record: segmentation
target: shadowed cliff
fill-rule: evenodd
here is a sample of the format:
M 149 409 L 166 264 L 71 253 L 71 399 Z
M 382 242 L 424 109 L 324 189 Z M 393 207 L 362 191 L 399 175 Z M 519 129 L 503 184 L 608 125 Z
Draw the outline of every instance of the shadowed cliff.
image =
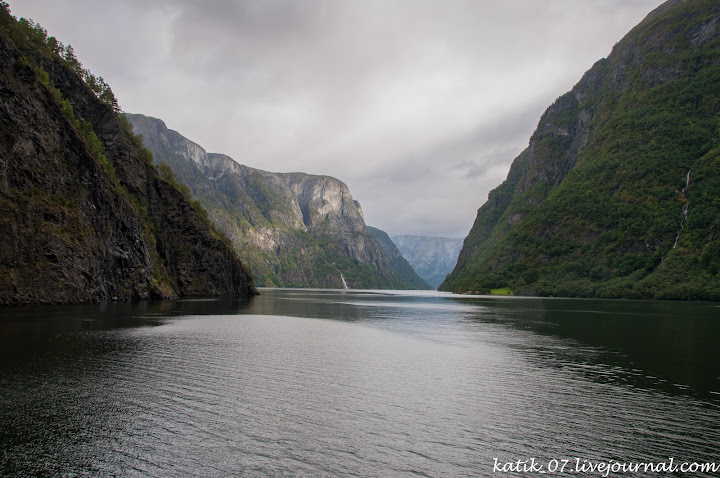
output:
M 209 224 L 175 187 L 162 180 L 142 149 L 112 105 L 90 88 L 73 54 L 61 56 L 58 42 L 40 27 L 25 21 L 17 22 L 5 8 L 0 9 L 0 304 L 150 299 L 192 295 L 255 294 L 248 270 L 214 232 Z

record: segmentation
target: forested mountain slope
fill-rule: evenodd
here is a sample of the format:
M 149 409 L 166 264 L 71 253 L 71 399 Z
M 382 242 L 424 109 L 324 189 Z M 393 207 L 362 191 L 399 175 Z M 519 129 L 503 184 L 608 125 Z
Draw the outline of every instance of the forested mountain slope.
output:
M 400 251 L 392 240 L 385 231 L 367 225 L 367 230 L 383 249 L 385 254 L 394 270 L 407 282 L 415 289 L 422 290 L 432 289 L 433 287 L 429 284 L 415 272 L 411 264 L 405 259 Z
M 174 186 L 162 180 L 122 117 L 117 114 L 117 104 L 111 90 L 103 81 L 82 68 L 70 47 L 66 48 L 39 26 L 25 20 L 16 21 L 4 1 L 0 7 L 0 304 L 73 302 L 167 298 L 187 295 L 254 294 L 251 275 L 235 254 L 225 245 L 203 217 Z
M 416 272 L 435 289 L 439 286 L 453 269 L 457 262 L 458 255 L 463 243 L 462 239 L 453 238 L 407 235 L 400 235 L 391 237 L 400 252 L 408 261 Z
M 598 61 L 571 91 L 557 99 L 545 112 L 525 151 L 515 159 L 506 181 L 490 193 L 487 202 L 480 208 L 474 225 L 465 242 L 456 267 L 440 289 L 458 292 L 486 292 L 490 289 L 509 286 L 517 294 L 615 298 L 720 299 L 720 242 L 718 238 L 720 219 L 720 3 L 715 0 L 672 0 L 659 7 L 615 45 L 608 58 Z
M 413 289 L 416 285 L 394 269 L 380 245 L 367 231 L 362 210 L 359 203 L 353 199 L 346 184 L 336 178 L 302 173 L 275 173 L 245 166 L 222 154 L 207 153 L 202 147 L 167 127 L 161 120 L 137 114 L 127 114 L 128 118 L 161 169 L 174 176 L 207 209 L 210 218 L 232 242 L 237 253 L 251 266 L 259 286 L 310 287 L 343 288 L 342 276 L 351 288 Z

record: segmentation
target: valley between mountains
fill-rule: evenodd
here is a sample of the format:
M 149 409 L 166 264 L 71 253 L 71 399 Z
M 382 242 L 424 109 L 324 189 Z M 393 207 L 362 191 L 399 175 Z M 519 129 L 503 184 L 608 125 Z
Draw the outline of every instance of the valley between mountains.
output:
M 513 160 L 505 181 L 489 193 L 465 239 L 388 234 L 366 224 L 363 211 L 345 183 L 334 177 L 296 172 L 270 172 L 241 164 L 243 159 L 210 152 L 151 116 L 123 113 L 108 83 L 82 66 L 75 53 L 34 22 L 13 17 L 4 1 L 0 13 L 0 304 L 121 301 L 175 298 L 190 295 L 254 295 L 256 286 L 376 289 L 432 289 L 469 294 L 499 293 L 532 296 L 693 300 L 720 300 L 720 3 L 714 0 L 669 0 L 653 11 L 544 112 L 524 151 Z

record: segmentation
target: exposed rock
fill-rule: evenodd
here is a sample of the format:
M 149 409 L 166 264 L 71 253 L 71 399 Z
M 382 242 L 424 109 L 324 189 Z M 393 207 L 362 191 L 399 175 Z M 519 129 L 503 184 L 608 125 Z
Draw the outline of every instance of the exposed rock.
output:
M 392 236 L 392 241 L 396 244 L 399 251 L 407 260 L 418 275 L 434 288 L 438 287 L 455 266 L 463 243 L 463 239 L 406 235 Z
M 254 290 L 246 269 L 228 248 L 212 234 L 208 226 L 176 189 L 159 178 L 153 166 L 143 160 L 142 153 L 122 129 L 112 108 L 99 101 L 79 76 L 58 57 L 24 44 L 22 52 L 6 35 L 0 34 L 0 304 L 73 302 L 167 298 L 183 295 L 252 294 Z M 92 151 L 59 103 L 53 88 L 57 88 L 73 107 L 75 116 L 89 122 L 102 143 L 105 155 L 111 166 L 105 166 Z M 24 58 L 30 58 L 49 75 L 49 87 L 39 80 L 35 71 Z
M 424 280 L 416 273 L 411 265 L 403 256 L 391 238 L 382 230 L 370 226 L 366 226 L 368 231 L 376 241 L 380 244 L 389 260 L 391 265 L 398 273 L 404 279 L 415 288 L 419 290 L 432 289 L 433 287 Z
M 182 184 L 186 184 L 208 211 L 212 219 L 230 239 L 238 252 L 253 270 L 258 284 L 268 286 L 321 287 L 342 288 L 341 273 L 351 288 L 415 288 L 413 284 L 407 281 L 395 270 L 377 241 L 367 232 L 360 204 L 353 199 L 347 186 L 337 178 L 299 173 L 274 173 L 242 165 L 226 155 L 205 152 L 203 148 L 167 127 L 161 120 L 129 113 L 128 118 L 148 149 L 152 151 L 156 162 L 169 164 Z

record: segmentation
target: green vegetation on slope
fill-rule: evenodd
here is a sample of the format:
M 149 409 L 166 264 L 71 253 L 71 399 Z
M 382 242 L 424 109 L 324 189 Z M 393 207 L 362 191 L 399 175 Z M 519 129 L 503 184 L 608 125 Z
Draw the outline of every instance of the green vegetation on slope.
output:
M 561 97 L 545 114 L 530 143 L 531 159 L 520 157 L 523 178 L 508 181 L 489 196 L 513 188 L 513 198 L 504 208 L 485 204 L 465 244 L 475 247 L 442 286 L 443 290 L 486 292 L 493 288 L 510 287 L 518 294 L 566 296 L 683 299 L 720 299 L 720 243 L 717 239 L 720 215 L 720 38 L 715 28 L 720 11 L 717 1 L 696 0 L 677 4 L 648 18 L 619 43 L 607 60 L 600 61 L 568 95 Z M 553 177 L 553 169 L 565 172 Z
M 370 234 L 380 245 L 383 249 L 391 264 L 398 274 L 410 287 L 420 290 L 432 290 L 433 288 L 415 272 L 410 263 L 404 258 L 399 250 L 387 233 L 379 229 L 367 225 L 367 229 Z
M 159 179 L 151 164 L 152 155 L 141 147 L 140 139 L 131 135 L 110 87 L 103 80 L 82 67 L 71 46 L 66 47 L 31 20 L 13 18 L 6 2 L 0 2 L 0 93 L 3 105 L 0 140 L 4 148 L 0 208 L 3 212 L 2 242 L 11 246 L 0 248 L 0 302 L 78 302 L 90 300 L 125 300 L 193 294 L 253 293 L 250 276 L 230 249 L 213 239 L 207 213 L 197 206 L 194 210 L 171 186 Z M 193 254 L 177 254 L 185 249 Z
M 82 65 L 75 55 L 73 47 L 65 45 L 52 36 L 48 36 L 47 32 L 43 27 L 32 20 L 24 18 L 16 19 L 12 16 L 7 2 L 0 0 L 0 30 L 5 34 L 19 47 L 32 47 L 36 53 L 50 56 L 51 55 L 63 60 L 65 64 L 78 74 L 84 81 L 87 87 L 104 103 L 112 107 L 117 114 L 121 111 L 118 103 L 110 87 L 102 77 L 96 76 Z M 47 73 L 40 73 L 42 82 L 47 86 L 49 79 Z M 26 61 L 35 62 L 31 56 L 23 59 Z
M 417 277 L 405 275 L 391 264 L 378 243 L 367 232 L 359 208 L 351 199 L 346 186 L 336 179 L 299 173 L 272 173 L 240 165 L 227 156 L 205 152 L 202 148 L 176 132 L 168 129 L 161 120 L 128 113 L 127 118 L 143 138 L 143 144 L 153 152 L 154 158 L 164 176 L 176 184 L 206 209 L 209 217 L 232 243 L 237 253 L 252 268 L 257 286 L 342 288 L 341 273 L 351 288 L 408 289 L 418 288 Z M 336 200 L 344 201 L 320 215 L 319 209 Z M 334 199 L 326 198 L 325 194 L 333 189 L 337 194 Z M 341 195 L 338 188 L 345 188 Z

